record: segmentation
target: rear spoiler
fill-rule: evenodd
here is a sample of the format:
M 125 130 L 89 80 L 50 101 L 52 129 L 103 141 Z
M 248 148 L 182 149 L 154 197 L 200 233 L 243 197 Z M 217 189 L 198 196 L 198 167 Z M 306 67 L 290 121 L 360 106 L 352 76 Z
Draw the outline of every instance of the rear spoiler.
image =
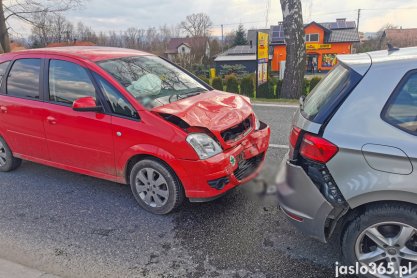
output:
M 367 53 L 359 53 L 359 54 L 337 55 L 337 60 L 341 63 L 347 66 L 359 74 L 363 76 L 368 71 L 372 64 L 372 60 L 370 55 Z

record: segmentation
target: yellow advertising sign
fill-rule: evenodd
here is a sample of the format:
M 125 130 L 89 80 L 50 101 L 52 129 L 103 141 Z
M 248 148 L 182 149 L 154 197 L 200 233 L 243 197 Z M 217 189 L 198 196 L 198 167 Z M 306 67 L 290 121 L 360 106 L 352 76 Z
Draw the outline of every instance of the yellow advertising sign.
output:
M 258 32 L 258 36 L 257 53 L 257 60 L 266 59 L 265 62 L 268 62 L 269 58 L 269 35 L 268 33 Z
M 312 50 L 327 49 L 331 49 L 332 44 L 317 44 L 307 43 L 306 46 L 306 50 Z

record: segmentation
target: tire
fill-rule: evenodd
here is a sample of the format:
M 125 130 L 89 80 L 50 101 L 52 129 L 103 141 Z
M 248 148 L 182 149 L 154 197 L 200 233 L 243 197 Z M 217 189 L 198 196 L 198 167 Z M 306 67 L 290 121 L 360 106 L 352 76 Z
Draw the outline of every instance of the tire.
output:
M 388 271 L 398 270 L 400 266 L 407 266 L 411 261 L 407 259 L 408 254 L 413 254 L 413 259 L 417 259 L 417 218 L 417 208 L 411 205 L 396 203 L 389 203 L 387 204 L 375 205 L 366 209 L 365 212 L 354 219 L 346 225 L 342 237 L 341 243 L 344 265 L 349 266 L 355 266 L 355 264 L 364 265 L 374 262 L 378 266 L 382 263 Z M 412 261 L 412 275 L 405 274 L 403 277 L 417 277 L 417 261 Z M 365 277 L 400 277 L 393 275 L 378 275 L 378 273 L 374 275 L 367 274 Z M 388 268 L 388 262 L 390 262 L 393 269 Z
M 21 165 L 22 161 L 23 160 L 14 157 L 10 148 L 4 139 L 0 137 L 0 172 L 7 172 L 12 171 L 16 169 Z
M 173 171 L 164 163 L 156 159 L 149 158 L 136 162 L 130 173 L 130 184 L 133 195 L 141 207 L 152 213 L 161 215 L 169 213 L 181 205 L 184 199 L 184 190 L 179 180 Z

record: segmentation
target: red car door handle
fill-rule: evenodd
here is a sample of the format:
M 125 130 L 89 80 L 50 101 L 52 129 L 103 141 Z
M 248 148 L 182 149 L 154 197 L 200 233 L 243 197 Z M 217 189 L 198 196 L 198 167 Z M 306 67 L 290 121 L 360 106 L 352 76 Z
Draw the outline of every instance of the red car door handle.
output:
M 0 109 L 1 113 L 7 113 L 7 107 L 3 106 L 0 106 Z
M 50 116 L 48 116 L 47 119 L 48 122 L 53 125 L 56 124 L 56 119 L 54 117 Z

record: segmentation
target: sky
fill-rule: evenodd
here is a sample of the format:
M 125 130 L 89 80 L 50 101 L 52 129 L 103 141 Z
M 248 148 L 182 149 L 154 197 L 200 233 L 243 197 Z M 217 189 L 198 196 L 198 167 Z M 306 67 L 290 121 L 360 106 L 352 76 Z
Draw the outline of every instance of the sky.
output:
M 107 31 L 111 30 L 118 31 L 133 27 L 145 28 L 150 27 L 157 27 L 165 24 L 170 25 L 175 25 L 181 22 L 188 14 L 203 12 L 210 16 L 213 23 L 212 34 L 216 36 L 221 34 L 220 24 L 224 24 L 225 33 L 237 28 L 238 24 L 242 23 L 246 29 L 255 28 L 264 28 L 283 20 L 279 0 L 166 0 L 87 0 L 82 7 L 63 14 L 74 23 L 80 21 L 98 31 Z M 363 32 L 375 32 L 388 23 L 406 28 L 417 27 L 417 0 L 302 0 L 304 22 L 314 21 L 319 22 L 333 21 L 337 18 L 345 18 L 349 20 L 357 20 L 358 9 L 361 9 L 360 24 L 359 30 Z M 15 20 L 9 22 L 16 33 L 26 37 L 30 32 L 30 26 L 19 21 Z M 270 1 L 268 21 L 266 20 L 268 2 Z M 6 4 L 15 0 L 5 0 Z

